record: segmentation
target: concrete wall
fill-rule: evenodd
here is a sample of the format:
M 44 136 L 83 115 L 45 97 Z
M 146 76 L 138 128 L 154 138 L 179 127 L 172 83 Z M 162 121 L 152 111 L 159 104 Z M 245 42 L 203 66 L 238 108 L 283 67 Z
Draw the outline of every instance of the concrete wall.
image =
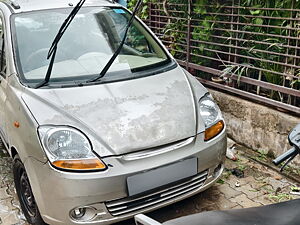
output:
M 276 157 L 290 148 L 287 137 L 291 129 L 295 127 L 300 121 L 300 117 L 292 116 L 286 113 L 280 112 L 271 108 L 223 93 L 214 90 L 210 90 L 211 93 L 219 105 L 219 106 L 223 113 L 227 126 L 228 136 L 237 142 L 255 150 L 262 150 L 265 152 L 274 153 Z M 296 157 L 298 159 L 294 161 L 296 164 L 300 164 L 300 157 Z

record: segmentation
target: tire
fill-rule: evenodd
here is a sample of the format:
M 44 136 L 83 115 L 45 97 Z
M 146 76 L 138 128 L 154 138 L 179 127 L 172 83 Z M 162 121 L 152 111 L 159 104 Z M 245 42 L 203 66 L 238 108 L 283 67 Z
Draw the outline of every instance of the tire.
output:
M 14 158 L 13 163 L 13 169 L 14 181 L 16 190 L 19 200 L 21 208 L 28 222 L 33 225 L 46 225 L 41 216 L 35 201 L 29 181 L 25 168 L 18 155 L 17 154 Z

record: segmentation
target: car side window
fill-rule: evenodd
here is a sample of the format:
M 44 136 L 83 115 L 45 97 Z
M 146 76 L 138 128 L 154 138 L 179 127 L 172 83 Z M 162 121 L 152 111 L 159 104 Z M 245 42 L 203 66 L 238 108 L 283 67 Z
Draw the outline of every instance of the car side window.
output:
M 4 77 L 6 77 L 6 59 L 5 46 L 4 31 L 3 24 L 3 20 L 0 16 L 0 75 Z

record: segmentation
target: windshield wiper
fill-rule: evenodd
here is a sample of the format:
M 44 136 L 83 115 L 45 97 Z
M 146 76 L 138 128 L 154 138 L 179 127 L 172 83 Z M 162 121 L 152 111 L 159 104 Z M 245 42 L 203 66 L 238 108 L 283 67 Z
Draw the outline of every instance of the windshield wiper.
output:
M 126 27 L 126 29 L 123 38 L 120 43 L 120 44 L 117 49 L 113 55 L 102 70 L 98 76 L 94 78 L 87 81 L 85 82 L 87 83 L 94 82 L 99 80 L 104 77 L 117 57 L 120 53 L 124 45 L 127 38 L 128 32 L 132 24 L 136 14 L 139 9 L 142 2 L 142 0 L 139 0 L 137 4 L 136 5 L 131 17 L 130 18 Z
M 51 58 L 45 77 L 44 81 L 43 81 L 35 86 L 35 88 L 39 88 L 44 86 L 49 83 L 54 63 L 57 50 L 57 47 L 59 42 L 67 29 L 85 2 L 87 0 L 80 0 L 76 6 L 74 8 L 69 15 L 65 20 L 61 26 L 49 50 L 47 57 L 48 60 L 51 56 Z

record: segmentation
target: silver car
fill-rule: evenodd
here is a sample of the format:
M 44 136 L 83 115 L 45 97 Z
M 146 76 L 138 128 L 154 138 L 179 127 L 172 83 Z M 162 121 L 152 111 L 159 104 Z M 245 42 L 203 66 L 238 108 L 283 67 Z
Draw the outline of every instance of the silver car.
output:
M 1 50 L 0 55 L 0 135 L 12 159 L 15 184 L 22 209 L 29 223 L 34 224 L 109 224 L 132 217 L 137 214 L 160 208 L 198 193 L 212 186 L 222 173 L 226 147 L 225 125 L 220 110 L 209 93 L 195 78 L 182 68 L 177 63 L 151 31 L 139 18 L 133 18 L 130 25 L 131 13 L 112 1 L 102 0 L 88 0 L 78 7 L 78 0 L 53 0 L 49 1 L 31 0 L 0 1 Z

